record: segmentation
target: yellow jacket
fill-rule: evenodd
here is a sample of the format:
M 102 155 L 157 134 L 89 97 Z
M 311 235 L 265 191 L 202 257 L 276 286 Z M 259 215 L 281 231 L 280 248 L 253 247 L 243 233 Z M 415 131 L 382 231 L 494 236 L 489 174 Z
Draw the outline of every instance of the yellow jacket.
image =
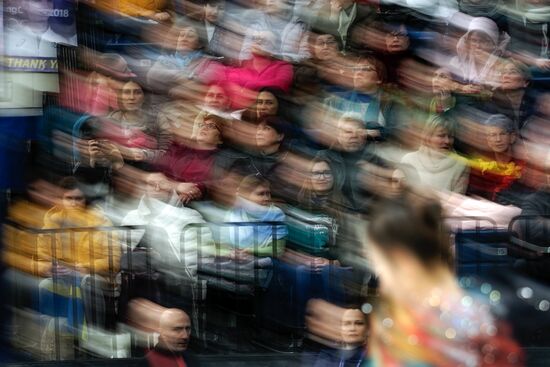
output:
M 37 261 L 38 258 L 37 253 L 38 248 L 37 245 L 38 235 L 19 229 L 8 223 L 3 225 L 3 235 L 4 251 L 2 255 L 5 264 L 11 267 L 33 275 L 43 274 L 49 268 L 49 264 Z M 38 229 L 42 227 L 44 218 L 47 208 L 25 200 L 21 200 L 13 204 L 9 209 L 7 219 L 24 227 Z
M 120 245 L 117 239 L 117 231 L 100 231 L 93 228 L 85 231 L 66 231 L 49 234 L 40 234 L 38 241 L 38 260 L 51 264 L 53 259 L 69 267 L 78 265 L 88 271 L 96 273 L 113 275 L 118 272 L 120 261 Z M 49 210 L 44 217 L 43 229 L 95 227 L 106 227 L 113 225 L 98 209 L 65 209 L 56 206 Z

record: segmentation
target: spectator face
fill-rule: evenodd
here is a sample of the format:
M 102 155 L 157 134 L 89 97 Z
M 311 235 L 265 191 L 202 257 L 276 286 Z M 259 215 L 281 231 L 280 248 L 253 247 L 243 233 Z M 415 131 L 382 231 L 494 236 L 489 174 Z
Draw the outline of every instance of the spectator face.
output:
M 255 203 L 262 206 L 269 206 L 271 202 L 271 192 L 269 187 L 267 186 L 261 186 L 257 187 L 249 193 L 244 195 L 246 199 Z
M 375 66 L 367 62 L 361 62 L 356 64 L 353 68 L 353 78 L 354 88 L 361 90 L 368 90 L 377 89 L 381 83 L 380 79 Z
M 344 120 L 339 123 L 338 143 L 342 151 L 349 152 L 355 152 L 360 150 L 364 147 L 366 143 L 366 139 L 362 122 L 354 120 Z
M 216 146 L 221 143 L 221 136 L 217 126 L 213 121 L 206 120 L 201 125 L 197 136 L 197 140 L 199 144 L 210 146 Z
M 219 86 L 214 85 L 209 88 L 205 96 L 205 105 L 210 108 L 215 109 L 219 111 L 224 111 L 228 109 L 229 103 L 229 99 L 227 95 L 223 89 Z
M 328 60 L 336 56 L 338 52 L 338 44 L 334 36 L 327 34 L 317 36 L 313 44 L 313 54 L 316 59 L 323 61 Z
M 127 111 L 136 111 L 142 108 L 144 98 L 144 94 L 142 89 L 137 83 L 133 82 L 129 82 L 122 86 L 120 101 L 121 105 L 121 109 Z
M 341 325 L 342 339 L 345 344 L 352 345 L 359 345 L 364 343 L 366 338 L 367 326 L 364 314 L 360 310 L 356 309 L 351 309 L 344 312 Z
M 437 151 L 444 152 L 449 152 L 452 148 L 454 142 L 454 138 L 446 128 L 440 126 L 435 129 L 432 134 L 427 141 L 428 146 L 432 149 Z
M 405 51 L 409 46 L 410 41 L 405 27 L 402 24 L 398 29 L 386 34 L 385 40 L 386 46 L 386 51 L 390 53 L 396 53 Z
M 161 317 L 159 334 L 165 347 L 172 352 L 184 352 L 188 347 L 191 334 L 191 323 L 189 317 L 184 312 L 177 310 L 174 311 L 170 310 L 166 310 Z
M 84 195 L 81 190 L 77 189 L 73 189 L 65 192 L 63 194 L 62 200 L 62 204 L 65 209 L 81 209 L 85 207 L 85 199 Z
M 277 114 L 278 110 L 278 102 L 276 97 L 271 93 L 267 91 L 263 91 L 258 94 L 256 101 L 256 105 L 258 116 L 258 118 L 263 118 L 269 116 L 273 116 Z
M 439 69 L 436 70 L 432 79 L 432 89 L 434 94 L 447 93 L 451 92 L 451 86 L 452 80 L 451 73 L 445 70 Z
M 209 23 L 216 24 L 218 21 L 223 15 L 225 5 L 222 1 L 218 3 L 212 3 L 214 4 L 207 3 L 204 10 L 205 12 L 205 18 Z
M 506 91 L 509 91 L 522 89 L 527 87 L 528 82 L 522 74 L 520 70 L 512 63 L 508 63 L 501 69 L 501 77 L 500 81 L 501 83 L 500 88 Z
M 477 57 L 486 56 L 494 51 L 495 45 L 489 36 L 482 32 L 474 31 L 469 35 L 469 43 L 470 51 Z
M 275 146 L 275 145 L 280 144 L 284 136 L 284 135 L 279 133 L 272 127 L 264 123 L 260 123 L 257 128 L 256 133 L 256 138 L 257 146 L 260 148 Z
M 330 167 L 327 162 L 322 161 L 314 164 L 311 170 L 311 185 L 312 191 L 317 192 L 325 192 L 329 191 L 333 188 L 334 180 L 332 171 Z
M 511 146 L 514 142 L 516 137 L 515 133 L 505 131 L 506 130 L 496 126 L 489 126 L 487 129 L 487 142 L 488 146 L 493 152 L 498 153 L 504 153 L 508 151 Z
M 196 50 L 199 48 L 199 37 L 198 33 L 195 28 L 191 27 L 186 27 L 179 33 L 178 37 L 176 50 L 179 52 L 188 52 Z
M 145 180 L 145 190 L 147 197 L 167 202 L 169 200 L 172 193 L 171 186 L 167 178 L 162 174 L 158 173 L 154 173 L 148 175 Z

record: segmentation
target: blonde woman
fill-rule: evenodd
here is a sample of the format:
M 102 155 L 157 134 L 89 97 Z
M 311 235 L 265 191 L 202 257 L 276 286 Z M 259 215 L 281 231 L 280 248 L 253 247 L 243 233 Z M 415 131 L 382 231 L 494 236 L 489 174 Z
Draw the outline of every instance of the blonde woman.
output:
M 440 116 L 433 116 L 427 122 L 422 133 L 422 142 L 420 147 L 417 151 L 407 154 L 402 158 L 401 163 L 415 170 L 418 176 L 418 184 L 430 187 L 436 190 L 454 192 L 463 194 L 467 190 L 469 171 L 465 160 L 455 153 L 453 149 L 454 137 L 454 123 Z

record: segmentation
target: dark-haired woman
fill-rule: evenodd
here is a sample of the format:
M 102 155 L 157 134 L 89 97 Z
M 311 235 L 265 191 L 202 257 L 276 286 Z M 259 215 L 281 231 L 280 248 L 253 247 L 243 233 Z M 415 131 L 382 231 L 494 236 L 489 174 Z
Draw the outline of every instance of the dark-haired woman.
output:
M 147 167 L 149 162 L 158 156 L 160 147 L 166 145 L 162 140 L 168 140 L 160 138 L 160 132 L 156 125 L 144 108 L 145 95 L 143 90 L 140 85 L 133 81 L 129 81 L 123 84 L 118 97 L 119 109 L 112 112 L 106 117 L 109 119 L 102 122 L 99 135 L 111 142 L 115 143 L 123 157 L 125 162 L 143 169 Z

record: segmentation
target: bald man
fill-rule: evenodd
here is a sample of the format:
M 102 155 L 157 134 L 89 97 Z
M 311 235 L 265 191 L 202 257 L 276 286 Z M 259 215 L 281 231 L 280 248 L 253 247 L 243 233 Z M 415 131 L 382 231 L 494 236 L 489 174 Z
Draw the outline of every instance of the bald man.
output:
M 191 335 L 191 321 L 188 315 L 183 311 L 179 309 L 167 309 L 163 311 L 159 321 L 159 343 L 145 356 L 150 367 L 185 367 L 196 366 L 197 364 L 191 362 L 189 357 L 185 352 L 188 347 Z

